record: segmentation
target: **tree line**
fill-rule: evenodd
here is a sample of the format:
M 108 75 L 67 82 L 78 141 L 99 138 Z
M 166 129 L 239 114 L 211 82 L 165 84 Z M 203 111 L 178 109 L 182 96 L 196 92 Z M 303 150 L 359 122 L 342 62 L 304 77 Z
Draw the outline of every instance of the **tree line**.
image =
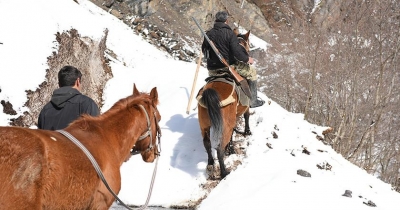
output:
M 260 86 L 264 87 L 263 92 L 290 112 L 304 113 L 304 119 L 315 124 L 332 127 L 334 131 L 325 135 L 325 142 L 331 146 L 348 160 L 393 186 L 396 190 L 400 192 L 400 71 L 399 67 L 400 31 L 400 2 L 393 0 L 374 1 L 360 0 L 338 1 L 339 12 L 332 16 L 329 24 L 314 22 L 310 19 L 298 20 L 292 20 L 290 25 L 280 29 L 269 52 L 268 59 L 260 64 Z

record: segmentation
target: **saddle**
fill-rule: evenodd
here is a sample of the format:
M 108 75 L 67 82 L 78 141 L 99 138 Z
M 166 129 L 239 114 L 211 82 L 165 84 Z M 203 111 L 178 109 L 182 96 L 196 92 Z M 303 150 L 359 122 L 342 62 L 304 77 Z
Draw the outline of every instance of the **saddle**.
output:
M 206 85 L 212 82 L 223 82 L 229 84 L 232 88 L 231 94 L 226 98 L 221 99 L 220 104 L 221 107 L 223 107 L 235 102 L 235 98 L 233 96 L 234 90 L 238 96 L 239 104 L 243 106 L 249 106 L 250 104 L 250 99 L 244 92 L 240 86 L 237 86 L 236 83 L 229 75 L 225 74 L 220 74 L 222 75 L 215 76 L 211 76 L 205 79 L 206 83 L 207 82 L 205 86 L 204 86 L 200 89 L 196 98 L 199 103 L 200 106 L 205 107 L 200 101 L 202 97 L 203 90 Z

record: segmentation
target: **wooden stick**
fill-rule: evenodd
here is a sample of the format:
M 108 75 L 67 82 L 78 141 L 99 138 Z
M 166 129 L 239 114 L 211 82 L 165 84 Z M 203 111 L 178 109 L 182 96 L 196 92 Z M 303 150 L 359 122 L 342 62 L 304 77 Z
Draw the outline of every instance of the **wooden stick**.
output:
M 189 114 L 189 110 L 190 110 L 191 103 L 193 96 L 194 91 L 196 84 L 199 70 L 202 58 L 202 53 L 201 51 L 198 59 L 198 61 L 197 66 L 194 79 L 192 86 L 192 88 L 188 104 L 187 108 L 186 113 Z

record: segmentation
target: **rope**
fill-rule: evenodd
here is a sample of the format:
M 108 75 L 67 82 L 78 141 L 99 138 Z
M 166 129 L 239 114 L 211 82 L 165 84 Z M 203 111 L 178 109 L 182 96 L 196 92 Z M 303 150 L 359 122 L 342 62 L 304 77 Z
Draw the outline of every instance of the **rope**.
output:
M 139 209 L 141 210 L 147 207 L 148 204 L 152 193 L 152 190 L 153 188 L 156 175 L 157 168 L 159 157 L 158 159 L 158 155 L 157 154 L 156 159 L 155 168 L 154 168 L 151 182 L 149 190 L 147 199 L 145 205 Z

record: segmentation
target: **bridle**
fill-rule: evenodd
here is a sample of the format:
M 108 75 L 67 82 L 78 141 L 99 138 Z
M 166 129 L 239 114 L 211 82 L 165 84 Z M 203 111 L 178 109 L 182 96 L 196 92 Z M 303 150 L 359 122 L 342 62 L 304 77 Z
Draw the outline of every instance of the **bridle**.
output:
M 239 44 L 247 50 L 245 51 L 249 51 L 250 47 L 250 43 L 243 38 L 244 37 L 238 36 L 238 39 L 242 41 L 239 41 Z M 243 44 L 244 41 L 245 44 Z
M 150 137 L 150 142 L 148 148 L 144 151 L 146 152 L 151 151 L 153 148 L 154 147 L 153 142 L 153 136 L 152 131 L 150 118 L 148 113 L 146 109 L 141 105 L 138 106 L 144 111 L 146 117 L 147 123 L 147 131 L 146 131 L 139 137 L 137 141 L 141 141 L 147 138 L 148 137 Z M 156 127 L 156 134 L 158 139 L 158 143 L 156 140 L 156 144 L 157 150 L 155 151 L 155 155 L 160 155 L 161 149 L 160 141 L 161 135 L 161 130 L 158 124 L 158 120 L 156 117 L 156 112 L 153 112 L 154 120 Z M 141 153 L 142 151 L 135 149 L 135 145 L 131 150 L 131 154 L 134 155 Z
M 116 200 L 127 209 L 132 209 L 124 203 L 116 194 L 111 188 L 108 184 L 98 164 L 95 159 L 87 149 L 81 142 L 68 132 L 64 130 L 56 130 L 60 133 L 66 137 L 70 140 L 82 150 L 89 159 L 94 167 L 99 177 L 103 183 Z M 158 160 L 157 156 L 159 156 L 161 151 L 160 140 L 161 136 L 161 132 L 160 128 L 158 124 L 158 120 L 156 117 L 156 112 L 153 112 L 154 116 L 154 120 L 156 127 L 156 134 L 158 138 L 158 144 L 154 145 L 158 148 L 155 153 L 156 159 L 156 163 L 154 168 L 150 187 L 147 199 L 144 205 L 139 208 L 139 210 L 143 210 L 143 209 L 147 208 L 151 195 L 157 170 Z M 150 140 L 149 147 L 145 150 L 146 152 L 152 150 L 154 146 L 152 142 L 153 142 L 153 138 L 151 126 L 150 118 L 146 109 L 142 105 L 138 105 L 145 113 L 148 128 L 138 139 L 137 141 L 140 141 L 150 136 Z M 135 151 L 134 154 L 138 154 L 142 151 Z M 157 108 L 152 107 L 155 109 Z

